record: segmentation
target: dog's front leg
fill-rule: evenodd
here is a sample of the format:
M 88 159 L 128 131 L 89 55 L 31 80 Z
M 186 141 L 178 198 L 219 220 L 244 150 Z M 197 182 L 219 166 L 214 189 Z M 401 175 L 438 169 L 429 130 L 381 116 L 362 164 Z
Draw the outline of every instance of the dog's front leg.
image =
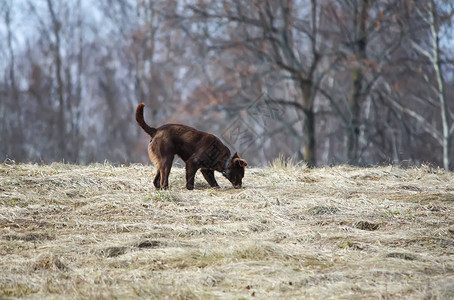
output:
M 208 169 L 201 169 L 201 171 L 205 179 L 210 185 L 212 187 L 220 188 L 216 180 L 215 179 L 214 174 L 214 170 Z
M 198 168 L 197 167 L 194 163 L 190 162 L 186 162 L 186 186 L 188 190 L 193 190 L 194 188 L 194 183 L 195 175 L 197 171 Z

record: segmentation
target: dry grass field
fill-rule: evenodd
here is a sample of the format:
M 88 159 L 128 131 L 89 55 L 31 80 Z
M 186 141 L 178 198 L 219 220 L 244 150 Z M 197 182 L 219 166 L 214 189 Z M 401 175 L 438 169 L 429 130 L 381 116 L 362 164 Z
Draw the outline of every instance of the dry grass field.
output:
M 454 299 L 454 174 L 427 167 L 404 169 L 393 167 L 359 168 L 345 166 L 310 169 L 277 161 L 270 168 L 248 168 L 243 182 L 244 188 L 236 191 L 220 174 L 216 175 L 222 189 L 211 189 L 198 172 L 195 191 L 185 190 L 184 169 L 172 168 L 169 191 L 156 191 L 152 185 L 153 167 L 140 165 L 114 166 L 109 164 L 84 166 L 61 164 L 44 165 L 4 163 L 0 165 L 0 298 L 93 299 L 137 298 L 156 299 L 351 299 Z

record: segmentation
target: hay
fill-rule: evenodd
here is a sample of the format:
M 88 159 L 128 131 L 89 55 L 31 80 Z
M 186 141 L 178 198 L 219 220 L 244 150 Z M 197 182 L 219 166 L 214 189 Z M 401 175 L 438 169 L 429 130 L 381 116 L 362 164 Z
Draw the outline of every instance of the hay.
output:
M 313 169 L 275 160 L 271 168 L 247 169 L 243 190 L 235 190 L 222 176 L 216 175 L 222 189 L 211 189 L 201 175 L 197 174 L 195 191 L 186 191 L 183 168 L 172 168 L 169 191 L 156 191 L 152 184 L 154 169 L 141 165 L 117 166 L 102 164 L 83 166 L 60 164 L 42 165 L 5 163 L 0 166 L 0 298 L 32 297 L 37 298 L 153 298 L 183 299 L 246 298 L 454 298 L 454 174 L 426 167 L 405 170 L 393 167 L 357 168 L 347 166 Z

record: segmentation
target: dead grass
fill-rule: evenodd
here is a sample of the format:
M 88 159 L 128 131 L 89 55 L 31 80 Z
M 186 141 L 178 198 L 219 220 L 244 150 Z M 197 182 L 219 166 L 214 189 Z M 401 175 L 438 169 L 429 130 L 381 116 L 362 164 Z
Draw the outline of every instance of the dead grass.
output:
M 0 298 L 87 298 L 92 299 L 119 298 L 184 299 L 296 298 L 323 299 L 370 298 L 425 298 L 454 299 L 454 174 L 426 167 L 405 170 L 393 167 L 357 168 L 347 166 L 313 169 L 295 165 L 290 162 L 275 161 L 270 168 L 248 169 L 242 190 L 236 190 L 218 174 L 221 189 L 211 189 L 198 174 L 195 191 L 187 191 L 184 187 L 184 169 L 174 168 L 171 175 L 171 190 L 158 192 L 152 187 L 153 171 L 149 166 L 135 165 L 118 167 L 107 164 L 84 166 L 59 164 L 41 165 L 3 163 L 0 170 Z

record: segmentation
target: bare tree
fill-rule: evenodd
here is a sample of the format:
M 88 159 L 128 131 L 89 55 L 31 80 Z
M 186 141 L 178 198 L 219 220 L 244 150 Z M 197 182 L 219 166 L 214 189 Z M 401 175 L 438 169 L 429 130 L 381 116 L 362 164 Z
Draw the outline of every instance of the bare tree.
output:
M 381 109 L 374 110 L 372 94 L 381 89 L 381 84 L 387 81 L 389 74 L 395 74 L 398 60 L 396 55 L 401 49 L 403 40 L 408 29 L 402 25 L 406 14 L 405 5 L 394 1 L 380 0 L 357 0 L 351 1 L 341 0 L 330 1 L 327 6 L 326 13 L 329 24 L 329 37 L 332 41 L 336 52 L 336 57 L 333 61 L 335 71 L 330 76 L 330 83 L 322 93 L 329 103 L 327 108 L 341 123 L 345 129 L 345 146 L 343 150 L 347 162 L 354 164 L 364 163 L 371 160 L 375 152 L 371 148 L 377 149 L 381 144 L 376 145 L 374 141 L 377 130 L 385 119 L 380 116 Z
M 223 50 L 237 48 L 250 53 L 261 58 L 263 63 L 270 64 L 271 69 L 281 73 L 281 79 L 291 79 L 300 96 L 298 100 L 290 99 L 277 100 L 279 104 L 288 106 L 301 112 L 303 119 L 300 137 L 304 142 L 301 149 L 296 150 L 309 165 L 314 167 L 317 163 L 316 152 L 316 119 L 315 101 L 319 86 L 326 73 L 320 70 L 323 59 L 323 41 L 320 37 L 319 21 L 320 7 L 319 1 L 290 1 L 235 1 L 227 2 L 222 5 L 212 5 L 208 6 L 204 4 L 189 6 L 200 21 L 212 22 L 212 26 L 220 28 L 226 20 L 227 28 L 222 29 L 223 35 L 219 35 L 217 31 L 211 31 L 204 26 L 205 34 L 212 44 L 212 49 Z M 291 126 L 287 126 L 288 132 L 293 135 L 297 132 Z M 228 30 L 231 26 L 235 26 L 235 31 Z
M 51 22 L 53 38 L 51 44 L 51 48 L 53 53 L 53 57 L 55 65 L 54 68 L 55 74 L 57 95 L 58 105 L 58 117 L 57 121 L 58 135 L 58 148 L 62 158 L 64 158 L 66 154 L 66 133 L 65 110 L 66 106 L 65 101 L 63 77 L 62 71 L 63 72 L 62 60 L 61 51 L 61 27 L 62 25 L 56 14 L 53 2 L 52 0 L 47 0 L 47 5 L 51 19 Z
M 6 30 L 6 45 L 7 53 L 4 57 L 8 57 L 10 62 L 5 80 L 9 85 L 4 87 L 5 91 L 4 100 L 2 100 L 0 106 L 1 122 L 2 126 L 1 133 L 1 139 L 6 142 L 1 143 L 6 153 L 14 153 L 16 159 L 20 160 L 24 159 L 24 149 L 23 145 L 24 141 L 24 137 L 21 113 L 21 97 L 16 78 L 16 54 L 13 48 L 13 34 L 11 25 L 13 12 L 13 5 L 11 1 L 5 1 L 1 6 L 1 11 L 3 14 Z M 10 99 L 7 103 L 6 99 Z
M 453 113 L 448 104 L 448 96 L 446 92 L 446 85 L 445 72 L 452 69 L 452 57 L 447 57 L 448 53 L 442 50 L 441 40 L 446 37 L 452 25 L 454 13 L 454 6 L 451 2 L 430 0 L 418 2 L 414 10 L 414 20 L 418 30 L 409 36 L 411 47 L 417 59 L 411 59 L 411 66 L 408 66 L 408 70 L 412 70 L 418 80 L 411 79 L 411 85 L 404 97 L 398 93 L 386 99 L 396 110 L 412 120 L 430 137 L 442 148 L 442 166 L 447 170 L 451 169 L 452 137 L 454 133 L 454 124 Z M 386 88 L 390 91 L 396 92 L 396 88 L 387 84 Z M 414 101 L 409 102 L 404 100 L 409 97 Z M 415 107 L 414 102 L 421 104 Z M 400 82 L 405 82 L 401 77 Z M 437 114 L 434 109 L 438 110 Z
M 450 116 L 447 104 L 444 74 L 442 70 L 442 54 L 440 42 L 441 26 L 441 20 L 440 10 L 437 9 L 436 4 L 434 0 L 427 1 L 427 6 L 423 7 L 424 11 L 418 11 L 424 21 L 427 25 L 430 31 L 429 49 L 422 48 L 417 42 L 412 45 L 428 59 L 435 74 L 435 85 L 433 89 L 435 96 L 439 103 L 442 130 L 441 131 L 441 142 L 443 150 L 443 166 L 446 170 L 450 170 L 451 162 L 450 158 L 451 138 L 454 132 L 454 122 Z M 443 16 L 450 21 L 454 14 L 453 4 L 451 3 L 451 9 L 448 14 L 448 16 Z M 441 2 L 441 5 L 448 5 L 448 3 Z

